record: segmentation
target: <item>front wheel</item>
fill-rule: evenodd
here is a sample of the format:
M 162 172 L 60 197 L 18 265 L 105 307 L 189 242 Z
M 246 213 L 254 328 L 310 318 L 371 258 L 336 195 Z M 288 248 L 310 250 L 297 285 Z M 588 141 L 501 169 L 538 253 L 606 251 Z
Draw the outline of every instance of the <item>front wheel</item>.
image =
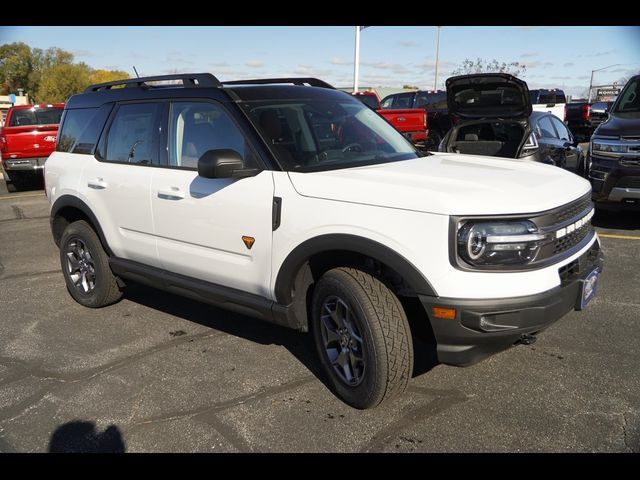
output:
M 383 401 L 402 393 L 406 389 L 413 367 L 413 348 L 409 325 L 403 307 L 395 294 L 376 278 L 364 272 L 351 268 L 336 268 L 325 273 L 318 282 L 313 294 L 312 313 L 314 339 L 322 366 L 336 395 L 351 406 L 362 409 L 374 407 Z
M 60 255 L 61 265 L 67 288 L 70 294 L 77 302 L 86 307 L 97 308 L 109 305 L 119 300 L 122 295 L 115 278 L 110 268 L 108 256 L 93 228 L 84 219 L 68 224 L 63 233 L 60 242 Z

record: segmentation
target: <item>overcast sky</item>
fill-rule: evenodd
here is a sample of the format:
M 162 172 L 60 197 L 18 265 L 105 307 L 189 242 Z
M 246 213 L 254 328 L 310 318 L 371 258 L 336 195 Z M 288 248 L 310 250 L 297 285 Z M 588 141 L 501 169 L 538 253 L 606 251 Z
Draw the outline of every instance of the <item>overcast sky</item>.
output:
M 177 71 L 210 72 L 224 80 L 273 76 L 316 76 L 340 87 L 353 85 L 354 27 L 341 26 L 319 27 L 85 27 L 33 26 L 29 27 L 0 27 L 0 44 L 21 41 L 38 48 L 59 47 L 74 53 L 77 61 L 83 61 L 93 67 L 124 70 L 133 75 L 133 64 L 143 76 Z M 640 71 L 640 27 L 569 26 L 565 27 L 494 27 L 444 26 L 440 36 L 439 89 L 452 70 L 466 58 L 522 62 L 528 67 L 522 77 L 531 88 L 562 88 L 570 95 L 579 96 L 587 89 L 592 70 L 615 64 L 621 65 L 594 72 L 594 85 L 607 84 Z M 372 26 L 363 30 L 361 36 L 361 86 L 400 86 L 410 84 L 426 89 L 433 89 L 437 28 L 432 26 L 416 27 Z

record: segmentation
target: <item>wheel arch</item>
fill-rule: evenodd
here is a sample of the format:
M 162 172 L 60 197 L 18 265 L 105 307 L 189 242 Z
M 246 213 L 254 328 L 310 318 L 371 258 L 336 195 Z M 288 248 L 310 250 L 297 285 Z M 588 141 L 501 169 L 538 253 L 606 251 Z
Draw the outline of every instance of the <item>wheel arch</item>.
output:
M 97 234 L 103 247 L 109 256 L 114 255 L 109 247 L 101 227 L 96 217 L 87 204 L 77 197 L 70 195 L 61 195 L 54 203 L 51 209 L 50 218 L 51 229 L 55 244 L 59 246 L 60 239 L 64 230 L 68 224 L 78 220 L 83 220 L 87 221 Z

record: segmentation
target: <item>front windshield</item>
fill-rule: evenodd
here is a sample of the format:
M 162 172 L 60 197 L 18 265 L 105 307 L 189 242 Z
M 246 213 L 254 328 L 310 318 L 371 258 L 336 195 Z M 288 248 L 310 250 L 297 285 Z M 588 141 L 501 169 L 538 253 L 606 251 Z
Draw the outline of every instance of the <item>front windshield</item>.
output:
M 351 167 L 411 159 L 419 156 L 412 144 L 376 113 L 355 99 L 348 98 L 344 100 L 324 99 L 278 100 L 247 102 L 241 104 L 248 116 L 266 141 L 284 171 L 318 171 Z
M 614 113 L 629 113 L 635 116 L 640 115 L 640 77 L 631 81 L 624 89 L 619 100 L 616 105 Z

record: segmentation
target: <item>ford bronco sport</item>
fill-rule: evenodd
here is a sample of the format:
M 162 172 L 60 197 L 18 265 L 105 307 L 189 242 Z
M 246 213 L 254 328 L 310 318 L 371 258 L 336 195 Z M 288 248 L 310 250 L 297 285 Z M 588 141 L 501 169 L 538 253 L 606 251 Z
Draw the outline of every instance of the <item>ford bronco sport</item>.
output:
M 317 79 L 273 79 L 220 82 L 212 74 L 182 74 L 132 79 L 95 85 L 67 101 L 56 150 L 45 164 L 46 190 L 51 207 L 51 225 L 68 291 L 77 302 L 88 307 L 101 307 L 117 302 L 127 281 L 140 282 L 302 331 L 312 330 L 320 361 L 336 395 L 355 408 L 369 408 L 404 391 L 411 377 L 414 357 L 412 335 L 403 302 L 418 304 L 435 337 L 440 362 L 464 366 L 520 342 L 526 342 L 569 311 L 582 309 L 593 298 L 601 265 L 599 241 L 590 221 L 593 212 L 588 181 L 558 168 L 528 161 L 448 154 L 422 155 L 387 122 L 356 99 Z

